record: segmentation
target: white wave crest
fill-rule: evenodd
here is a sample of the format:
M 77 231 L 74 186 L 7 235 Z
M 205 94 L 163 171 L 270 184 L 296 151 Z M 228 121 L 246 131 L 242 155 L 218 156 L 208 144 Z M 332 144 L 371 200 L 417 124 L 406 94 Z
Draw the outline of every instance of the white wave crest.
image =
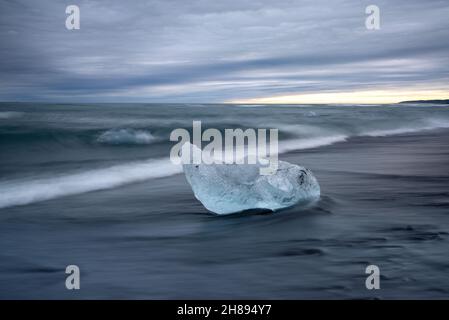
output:
M 4 182 L 0 183 L 0 208 L 3 208 L 18 205 L 23 205 L 35 202 L 53 199 L 59 197 L 84 193 L 94 191 L 113 188 L 130 183 L 139 182 L 144 180 L 164 177 L 176 174 L 182 172 L 182 167 L 172 164 L 169 158 L 144 161 L 113 166 L 106 168 L 92 170 L 50 178 L 45 178 L 28 181 L 18 181 Z
M 387 136 L 404 134 L 430 130 L 440 129 L 445 128 L 449 128 L 449 122 L 444 121 L 437 119 L 428 119 L 424 125 L 418 126 L 406 126 L 397 128 L 389 129 L 383 129 L 368 131 L 360 136 L 380 137 Z
M 344 142 L 349 137 L 345 135 L 333 135 L 335 136 L 330 136 L 316 137 L 304 139 L 291 139 L 286 141 L 279 144 L 279 153 L 284 153 L 295 150 L 310 149 L 333 144 L 340 142 Z
M 149 132 L 144 130 L 126 129 L 112 129 L 103 133 L 97 138 L 97 142 L 107 144 L 150 144 L 158 140 Z

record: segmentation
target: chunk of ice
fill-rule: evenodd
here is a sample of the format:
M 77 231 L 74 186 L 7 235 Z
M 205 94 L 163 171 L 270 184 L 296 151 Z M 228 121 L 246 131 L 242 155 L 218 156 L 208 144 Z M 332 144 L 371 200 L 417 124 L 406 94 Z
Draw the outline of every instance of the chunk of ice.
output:
M 277 172 L 271 175 L 260 175 L 259 169 L 262 165 L 258 164 L 183 164 L 183 170 L 196 198 L 210 211 L 220 215 L 228 214 L 255 209 L 274 211 L 301 203 L 306 204 L 318 199 L 320 195 L 320 186 L 311 171 L 303 167 L 279 160 Z M 189 144 L 196 152 L 201 152 L 196 146 Z

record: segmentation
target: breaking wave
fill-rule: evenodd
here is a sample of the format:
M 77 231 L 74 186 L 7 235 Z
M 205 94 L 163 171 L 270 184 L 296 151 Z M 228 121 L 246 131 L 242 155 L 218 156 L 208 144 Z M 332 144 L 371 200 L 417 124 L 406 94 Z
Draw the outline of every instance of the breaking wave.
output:
M 89 170 L 84 172 L 71 174 L 55 177 L 38 179 L 29 181 L 21 181 L 17 182 L 13 181 L 0 183 L 0 208 L 8 207 L 18 205 L 23 205 L 35 202 L 53 199 L 59 197 L 84 193 L 94 191 L 113 188 L 130 183 L 169 176 L 182 172 L 181 166 L 173 165 L 168 158 L 166 159 L 151 159 L 147 161 L 135 162 L 98 169 Z

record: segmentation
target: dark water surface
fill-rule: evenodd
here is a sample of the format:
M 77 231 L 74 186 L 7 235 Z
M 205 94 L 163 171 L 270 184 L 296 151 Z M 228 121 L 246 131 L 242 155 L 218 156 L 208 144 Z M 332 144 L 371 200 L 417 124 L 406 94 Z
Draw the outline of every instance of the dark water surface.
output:
M 0 104 L 0 298 L 348 298 L 448 298 L 449 290 L 449 108 L 445 106 L 265 106 L 183 105 L 42 105 Z M 191 128 L 192 120 L 201 120 L 205 127 L 226 128 L 247 127 L 280 128 L 281 150 L 290 151 L 280 155 L 280 159 L 306 166 L 314 172 L 321 186 L 322 196 L 319 202 L 308 208 L 296 207 L 270 214 L 240 214 L 222 217 L 209 214 L 194 197 L 184 177 L 166 163 L 171 143 L 167 137 L 175 127 Z M 65 287 L 65 266 L 77 264 L 81 270 L 81 291 L 68 291 Z M 378 265 L 381 271 L 381 290 L 368 291 L 365 287 L 365 267 L 371 264 Z

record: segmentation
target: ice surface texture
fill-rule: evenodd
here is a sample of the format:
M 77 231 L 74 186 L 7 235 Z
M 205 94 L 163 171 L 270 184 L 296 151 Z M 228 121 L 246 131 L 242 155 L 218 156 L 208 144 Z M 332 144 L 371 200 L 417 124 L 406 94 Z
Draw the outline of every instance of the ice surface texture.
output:
M 320 186 L 311 171 L 303 167 L 283 161 L 279 161 L 277 173 L 270 175 L 261 175 L 259 171 L 260 165 L 238 164 L 183 164 L 183 169 L 187 179 L 196 197 L 208 210 L 220 215 L 229 214 L 253 209 L 268 210 L 274 211 L 301 203 L 309 203 L 319 198 L 320 194 Z

